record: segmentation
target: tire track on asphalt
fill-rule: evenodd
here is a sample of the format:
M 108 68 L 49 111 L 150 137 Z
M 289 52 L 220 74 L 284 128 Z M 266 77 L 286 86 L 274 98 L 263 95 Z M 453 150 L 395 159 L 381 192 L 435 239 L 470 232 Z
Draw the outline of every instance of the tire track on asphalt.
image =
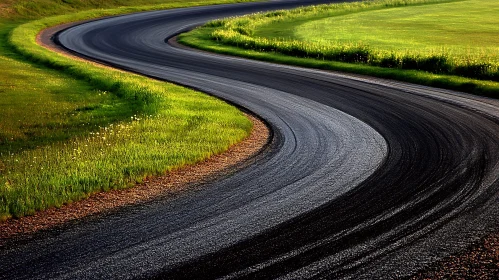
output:
M 269 122 L 275 133 L 273 150 L 252 165 L 229 177 L 196 191 L 173 199 L 130 208 L 113 214 L 82 222 L 60 232 L 47 233 L 34 242 L 13 245 L 2 253 L 0 275 L 21 279 L 33 277 L 68 278 L 134 278 L 138 277 L 179 278 L 307 278 L 311 277 L 362 278 L 389 278 L 409 274 L 434 260 L 458 250 L 496 227 L 499 164 L 497 103 L 483 98 L 407 84 L 245 60 L 175 48 L 165 44 L 165 40 L 209 19 L 259 10 L 294 6 L 296 2 L 280 2 L 207 7 L 143 13 L 88 23 L 66 31 L 58 37 L 64 46 L 85 56 L 121 68 L 181 84 L 213 94 L 255 112 Z

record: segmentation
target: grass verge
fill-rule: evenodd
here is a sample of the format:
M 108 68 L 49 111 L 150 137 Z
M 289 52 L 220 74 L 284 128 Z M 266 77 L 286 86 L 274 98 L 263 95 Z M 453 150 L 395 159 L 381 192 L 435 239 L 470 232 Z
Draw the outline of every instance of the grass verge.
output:
M 72 21 L 140 11 L 199 5 L 239 2 L 230 0 L 196 1 L 131 1 L 127 0 L 105 1 L 79 0 L 69 1 L 16 1 L 2 0 L 0 4 L 0 62 L 2 69 L 0 78 L 0 220 L 32 214 L 36 211 L 82 199 L 96 192 L 129 187 L 149 176 L 158 175 L 185 165 L 194 163 L 224 151 L 247 136 L 251 130 L 252 124 L 240 111 L 224 102 L 192 90 L 121 71 L 111 71 L 83 61 L 76 61 L 36 45 L 35 37 L 43 28 Z M 97 9 L 44 18 L 40 17 L 102 6 L 113 9 Z M 153 5 L 115 7 L 126 5 L 157 4 Z
M 315 31 L 306 41 L 291 39 L 289 35 L 314 22 L 333 21 L 340 18 L 356 16 L 368 21 L 371 13 L 388 11 L 393 12 L 400 10 L 409 11 L 444 5 L 458 5 L 465 8 L 468 1 L 487 4 L 488 0 L 449 1 L 432 0 L 389 0 L 342 4 L 323 5 L 292 10 L 255 14 L 249 16 L 212 21 L 203 27 L 188 34 L 181 35 L 179 41 L 184 44 L 201 49 L 280 63 L 348 72 L 401 80 L 426 85 L 458 90 L 497 98 L 499 90 L 497 81 L 490 81 L 499 79 L 499 65 L 487 56 L 480 60 L 472 57 L 453 57 L 444 52 L 430 52 L 400 51 L 373 49 L 362 43 L 323 42 L 313 42 L 314 35 L 323 34 Z M 296 37 L 304 36 L 302 31 Z M 342 29 L 338 22 L 337 28 Z

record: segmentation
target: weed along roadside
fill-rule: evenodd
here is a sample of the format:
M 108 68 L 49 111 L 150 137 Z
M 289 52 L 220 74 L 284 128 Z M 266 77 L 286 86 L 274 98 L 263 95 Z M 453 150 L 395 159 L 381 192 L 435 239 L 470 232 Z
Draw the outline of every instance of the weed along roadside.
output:
M 81 0 L 69 4 L 43 0 L 14 2 L 1 0 L 0 7 L 0 62 L 2 69 L 0 76 L 0 174 L 0 221 L 17 218 L 84 199 L 98 192 L 127 188 L 154 176 L 196 163 L 221 153 L 250 136 L 253 124 L 242 112 L 222 101 L 195 91 L 137 75 L 100 67 L 88 62 L 73 59 L 40 46 L 36 42 L 37 33 L 48 27 L 74 21 L 141 11 L 224 3 L 245 2 L 228 0 L 206 1 L 145 1 L 106 1 L 99 4 Z
M 255 14 L 246 16 L 212 21 L 201 28 L 180 36 L 179 42 L 190 46 L 212 51 L 275 62 L 316 68 L 334 70 L 400 80 L 421 84 L 463 91 L 497 98 L 499 91 L 499 50 L 497 43 L 497 6 L 493 1 L 481 0 L 381 0 L 354 3 L 322 5 L 291 10 Z

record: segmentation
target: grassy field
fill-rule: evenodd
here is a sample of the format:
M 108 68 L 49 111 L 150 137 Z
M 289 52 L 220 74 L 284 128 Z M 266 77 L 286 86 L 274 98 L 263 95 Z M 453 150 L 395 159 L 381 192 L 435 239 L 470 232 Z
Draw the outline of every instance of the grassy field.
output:
M 232 0 L 193 1 L 175 0 L 112 0 L 108 1 L 86 0 L 58 1 L 50 0 L 0 0 L 0 95 L 0 220 L 28 215 L 36 211 L 82 199 L 96 192 L 132 186 L 146 177 L 161 174 L 186 164 L 194 163 L 226 150 L 229 146 L 245 138 L 251 130 L 251 123 L 236 108 L 209 96 L 174 85 L 119 71 L 113 71 L 55 54 L 37 45 L 35 41 L 36 34 L 45 27 L 76 20 L 138 11 L 220 3 L 241 2 Z
M 468 59 L 479 60 L 483 62 L 499 62 L 499 9 L 498 1 L 488 0 L 469 0 L 435 5 L 428 5 L 409 7 L 401 7 L 350 14 L 331 18 L 331 17 L 311 21 L 289 28 L 274 27 L 290 31 L 289 38 L 310 42 L 339 43 L 344 44 L 363 43 L 374 49 L 379 49 L 397 52 L 403 51 L 423 53 L 429 53 L 442 52 L 449 56 L 464 60 Z M 269 37 L 267 35 L 256 30 L 255 36 Z
M 357 73 L 403 80 L 427 85 L 443 87 L 496 97 L 498 96 L 499 66 L 497 38 L 496 34 L 499 27 L 498 4 L 490 0 L 382 0 L 357 3 L 337 4 L 301 8 L 290 11 L 280 11 L 214 21 L 202 28 L 181 37 L 181 42 L 191 46 L 231 54 L 277 62 Z M 358 25 L 360 32 L 356 32 Z

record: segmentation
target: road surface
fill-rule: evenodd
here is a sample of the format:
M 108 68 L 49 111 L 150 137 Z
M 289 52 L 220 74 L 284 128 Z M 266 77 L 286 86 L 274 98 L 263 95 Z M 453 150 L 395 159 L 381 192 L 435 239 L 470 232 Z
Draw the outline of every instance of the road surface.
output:
M 225 99 L 257 114 L 268 122 L 274 133 L 272 145 L 264 156 L 236 173 L 176 197 L 127 208 L 81 221 L 60 229 L 41 233 L 30 239 L 13 241 L 0 251 L 0 279 L 68 279 L 151 278 L 170 279 L 251 278 L 320 278 L 369 279 L 407 276 L 430 263 L 466 247 L 498 226 L 499 148 L 499 105 L 497 101 L 449 91 L 384 80 L 272 64 L 199 52 L 166 44 L 168 39 L 210 19 L 262 10 L 286 8 L 320 1 L 271 1 L 273 2 L 202 7 L 134 14 L 86 23 L 62 32 L 57 38 L 63 46 L 85 57 L 124 69 L 191 87 Z

